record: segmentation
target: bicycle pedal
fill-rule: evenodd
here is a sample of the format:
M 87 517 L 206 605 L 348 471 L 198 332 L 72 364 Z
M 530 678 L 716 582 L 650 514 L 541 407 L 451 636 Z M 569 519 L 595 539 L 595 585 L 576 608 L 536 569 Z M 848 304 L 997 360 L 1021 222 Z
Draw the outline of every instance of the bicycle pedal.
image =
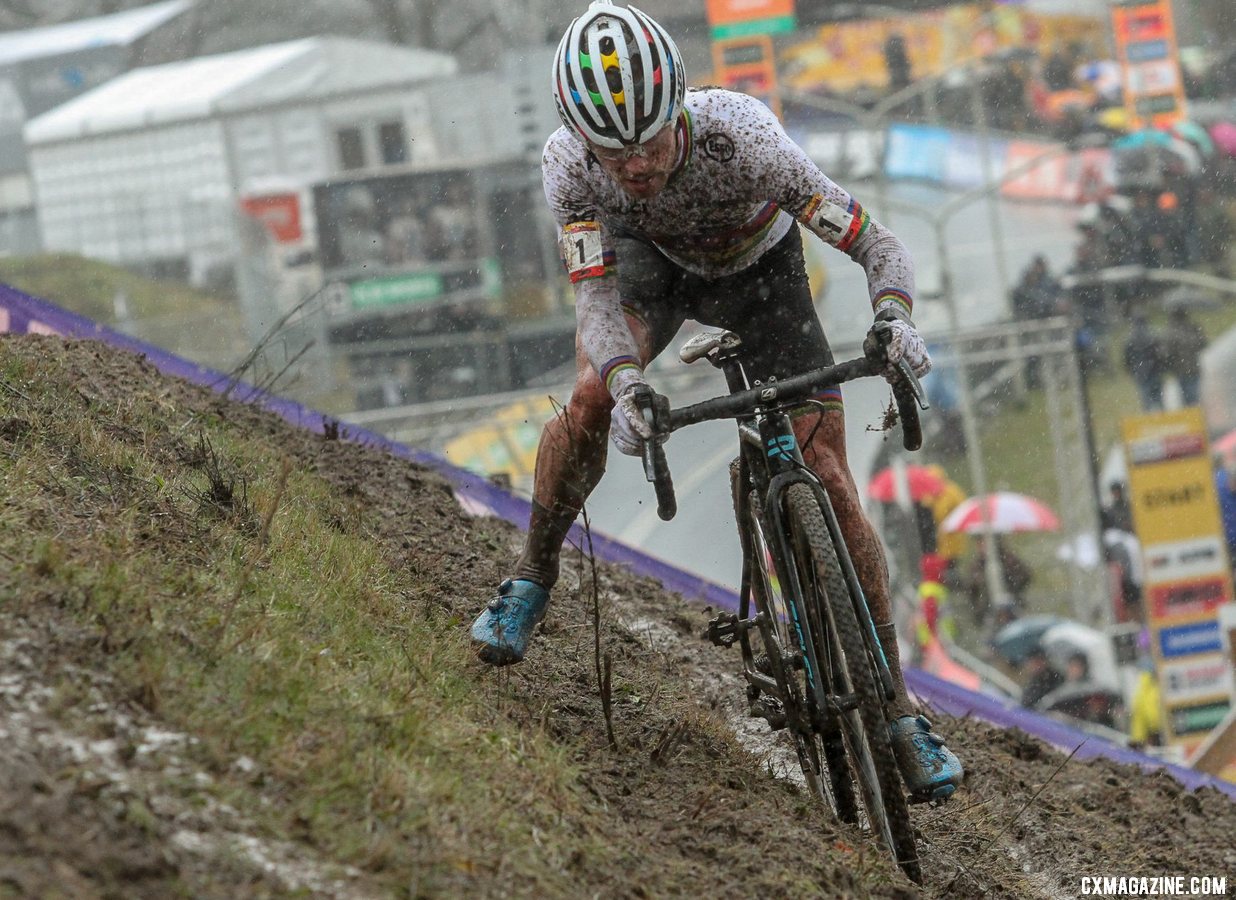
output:
M 718 646 L 729 648 L 750 628 L 756 625 L 758 621 L 758 617 L 741 621 L 736 614 L 723 613 L 710 620 L 708 625 L 704 632 L 703 637 Z

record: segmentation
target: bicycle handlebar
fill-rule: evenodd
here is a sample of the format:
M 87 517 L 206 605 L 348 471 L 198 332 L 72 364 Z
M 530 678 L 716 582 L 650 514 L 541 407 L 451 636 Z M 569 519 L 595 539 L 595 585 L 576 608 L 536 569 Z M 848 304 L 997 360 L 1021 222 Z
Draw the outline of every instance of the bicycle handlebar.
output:
M 654 484 L 658 502 L 658 516 L 668 522 L 676 513 L 676 499 L 663 445 L 664 441 L 672 432 L 689 425 L 724 418 L 733 418 L 749 413 L 757 407 L 804 400 L 825 387 L 836 386 L 860 377 L 882 374 L 886 367 L 884 344 L 888 330 L 887 322 L 877 322 L 864 346 L 864 356 L 747 390 L 708 400 L 675 410 L 670 410 L 668 398 L 656 393 L 648 385 L 640 385 L 635 389 L 638 403 L 655 436 L 644 442 L 644 467 L 646 479 Z M 903 359 L 898 362 L 898 375 L 891 384 L 903 431 L 903 445 L 911 452 L 922 446 L 922 431 L 917 409 L 929 409 L 920 383 L 907 362 Z

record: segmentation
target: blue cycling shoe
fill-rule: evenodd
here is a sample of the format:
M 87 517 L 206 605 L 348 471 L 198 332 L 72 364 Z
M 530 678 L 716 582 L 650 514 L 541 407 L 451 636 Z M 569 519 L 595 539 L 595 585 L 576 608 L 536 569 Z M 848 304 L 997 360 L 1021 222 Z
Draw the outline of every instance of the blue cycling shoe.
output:
M 497 666 L 519 663 L 524 657 L 529 641 L 536 626 L 544 616 L 550 593 L 542 586 L 532 581 L 507 579 L 499 586 L 498 595 L 485 608 L 472 626 L 471 635 L 479 656 L 484 662 Z
M 964 774 L 960 760 L 946 747 L 943 736 L 931 731 L 931 723 L 923 716 L 906 715 L 889 723 L 891 742 L 896 760 L 911 799 L 914 803 L 946 800 L 954 793 Z

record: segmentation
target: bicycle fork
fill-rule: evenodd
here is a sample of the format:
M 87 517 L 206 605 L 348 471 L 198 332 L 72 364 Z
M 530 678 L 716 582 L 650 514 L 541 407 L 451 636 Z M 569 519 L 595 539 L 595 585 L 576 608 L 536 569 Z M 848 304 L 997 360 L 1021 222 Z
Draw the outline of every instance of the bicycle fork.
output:
M 766 451 L 768 468 L 772 476 L 767 487 L 764 508 L 772 533 L 781 547 L 775 563 L 783 583 L 792 584 L 792 601 L 789 605 L 794 612 L 800 641 L 803 637 L 797 609 L 804 594 L 795 567 L 789 564 L 793 557 L 785 542 L 784 514 L 780 500 L 789 484 L 798 482 L 809 484 L 821 510 L 848 587 L 851 600 L 885 700 L 890 702 L 896 694 L 892 674 L 863 589 L 859 580 L 829 497 L 816 476 L 806 466 L 792 429 L 791 421 L 785 413 L 779 412 L 762 417 L 760 424 L 761 447 Z M 783 573 L 788 574 L 792 581 L 786 582 Z M 813 665 L 813 678 L 818 670 Z

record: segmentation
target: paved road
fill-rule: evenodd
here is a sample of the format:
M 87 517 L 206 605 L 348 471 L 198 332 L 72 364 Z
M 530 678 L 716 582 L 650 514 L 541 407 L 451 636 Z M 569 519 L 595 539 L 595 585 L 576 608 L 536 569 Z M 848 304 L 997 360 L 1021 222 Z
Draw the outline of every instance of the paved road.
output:
M 739 577 L 738 544 L 733 525 L 726 468 L 736 449 L 732 423 L 707 423 L 676 434 L 666 447 L 678 491 L 679 511 L 675 520 L 665 524 L 657 518 L 652 487 L 644 482 L 640 462 L 611 451 L 608 471 L 588 506 L 593 527 L 705 577 L 736 587 Z M 948 227 L 952 270 L 962 321 L 970 326 L 1003 318 L 988 209 L 981 201 L 957 214 Z M 1057 273 L 1068 265 L 1075 240 L 1072 224 L 1077 212 L 1056 206 L 1001 203 L 1001 215 L 1008 252 L 1008 276 L 1013 281 L 1035 253 L 1045 253 Z M 828 248 L 821 248 L 828 265 L 829 289 L 821 304 L 823 320 L 833 342 L 860 341 L 871 319 L 862 269 Z M 869 379 L 846 387 L 847 429 L 851 467 L 860 486 L 868 479 L 882 435 L 866 431 L 876 421 L 889 392 L 880 381 Z M 932 226 L 905 214 L 892 213 L 891 225 L 916 257 L 920 293 L 940 283 Z M 889 191 L 891 198 L 929 207 L 938 206 L 950 194 L 922 185 L 896 185 Z M 947 333 L 944 302 L 919 300 L 915 317 L 927 335 Z M 713 373 L 706 387 L 671 398 L 677 406 L 725 391 L 719 373 Z

